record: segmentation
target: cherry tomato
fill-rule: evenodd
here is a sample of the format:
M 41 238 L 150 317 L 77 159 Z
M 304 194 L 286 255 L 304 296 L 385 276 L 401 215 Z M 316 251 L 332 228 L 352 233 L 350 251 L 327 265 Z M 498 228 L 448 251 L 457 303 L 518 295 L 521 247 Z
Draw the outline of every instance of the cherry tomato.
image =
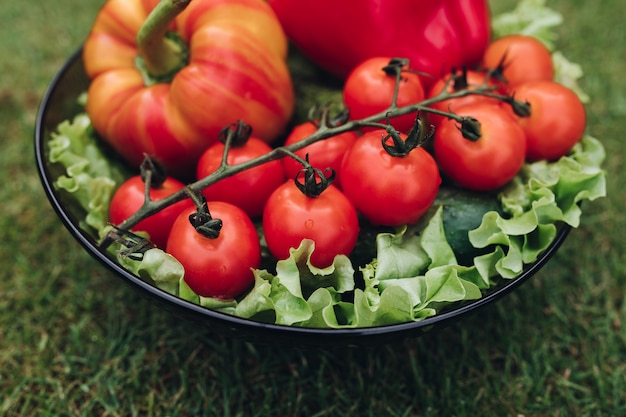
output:
M 430 154 L 420 147 L 413 149 L 405 156 L 392 156 L 382 147 L 382 140 L 387 134 L 383 129 L 368 132 L 361 136 L 345 156 L 340 171 L 345 194 L 355 206 L 370 222 L 380 225 L 394 226 L 416 222 L 430 207 L 436 197 L 441 181 L 440 175 L 435 161 Z M 407 138 L 402 133 L 401 138 Z
M 239 173 L 219 181 L 204 189 L 203 194 L 207 200 L 216 200 L 225 201 L 240 207 L 252 218 L 261 216 L 265 203 L 271 193 L 285 180 L 282 165 L 279 160 L 274 160 Z M 271 151 L 271 147 L 261 140 L 254 137 L 249 137 L 245 144 L 238 146 L 232 146 L 229 150 L 227 161 L 230 166 L 245 162 L 265 154 Z M 198 162 L 196 171 L 198 179 L 204 178 L 218 169 L 222 160 L 225 145 L 220 142 L 216 142 L 205 150 Z
M 472 90 L 482 86 L 487 86 L 497 88 L 498 84 L 484 72 L 473 70 L 468 70 L 460 73 L 452 73 L 436 81 L 431 87 L 427 95 L 428 98 L 432 98 L 443 92 L 444 88 L 447 93 L 454 93 L 465 89 Z M 466 96 L 440 101 L 428 106 L 434 109 L 446 112 L 455 112 L 455 109 L 465 105 L 481 102 L 499 103 L 498 99 L 476 94 L 472 94 Z M 444 116 L 428 113 L 428 119 L 433 125 L 438 126 L 441 121 L 447 119 Z
M 343 98 L 344 104 L 350 111 L 351 119 L 361 119 L 383 111 L 391 105 L 397 76 L 389 74 L 382 69 L 390 64 L 390 57 L 375 57 L 366 60 L 353 69 L 345 81 L 343 89 Z M 397 101 L 399 107 L 421 102 L 425 95 L 423 86 L 419 76 L 410 72 L 403 72 L 401 78 Z M 417 113 L 411 113 L 406 115 L 391 118 L 391 123 L 399 132 L 407 132 L 413 126 Z
M 529 117 L 518 118 L 519 123 L 526 136 L 527 142 L 527 159 L 532 160 L 544 159 L 554 160 L 566 154 L 583 136 L 586 126 L 586 113 L 584 105 L 576 94 L 570 89 L 558 83 L 551 81 L 538 81 L 521 84 L 517 87 L 514 93 L 516 100 L 530 103 L 531 113 Z
M 501 37 L 489 44 L 483 56 L 482 65 L 485 68 L 494 69 L 502 65 L 501 72 L 509 87 L 513 87 L 524 82 L 534 80 L 552 80 L 554 75 L 554 68 L 550 52 L 545 45 L 535 38 L 530 36 L 514 34 Z
M 129 178 L 116 190 L 112 198 L 109 209 L 109 221 L 116 226 L 138 211 L 144 202 L 145 194 L 145 186 L 141 176 L 137 175 Z M 173 223 L 180 213 L 188 207 L 193 206 L 192 202 L 186 199 L 169 206 L 141 221 L 132 228 L 133 231 L 142 231 L 148 233 L 152 242 L 159 248 L 165 248 L 168 236 Z M 181 182 L 172 178 L 167 178 L 161 186 L 150 188 L 150 198 L 154 200 L 160 200 L 181 190 L 185 185 Z
M 189 216 L 196 211 L 195 206 L 183 211 L 175 221 L 168 240 L 166 251 L 177 259 L 183 266 L 185 271 L 184 280 L 191 289 L 200 296 L 227 299 L 232 299 L 240 295 L 250 287 L 255 279 L 251 268 L 259 268 L 261 255 L 260 241 L 254 224 L 244 211 L 229 203 L 218 201 L 209 201 L 208 205 L 212 218 L 222 220 L 223 225 L 217 238 L 206 237 L 196 231 L 189 221 Z
M 511 114 L 502 107 L 494 104 L 484 103 L 472 104 L 457 109 L 457 115 L 462 116 L 472 117 L 479 121 L 481 136 L 476 140 L 471 140 L 464 137 L 456 120 L 445 120 L 435 132 L 434 149 L 436 158 L 443 172 L 458 184 L 469 189 L 480 191 L 494 190 L 506 184 L 518 173 L 525 161 L 526 141 L 523 131 Z
M 315 243 L 315 249 L 311 256 L 311 262 L 314 266 L 322 268 L 332 264 L 336 255 L 342 254 L 349 255 L 355 246 L 358 237 L 359 227 L 357 213 L 353 205 L 342 193 L 339 189 L 332 185 L 327 188 L 317 197 L 308 197 L 296 186 L 294 181 L 287 181 L 276 190 L 269 198 L 263 216 L 263 228 L 266 241 L 269 249 L 274 256 L 279 259 L 287 259 L 290 255 L 290 248 L 297 248 L 303 239 L 312 239 Z
M 342 159 L 345 153 L 357 139 L 357 133 L 350 131 L 314 143 L 293 153 L 304 159 L 307 154 L 308 154 L 310 164 L 318 169 L 332 168 L 338 173 Z M 315 132 L 318 128 L 311 122 L 306 122 L 294 127 L 285 142 L 287 146 L 306 138 Z M 285 176 L 288 179 L 294 179 L 303 166 L 300 163 L 292 158 L 286 157 L 282 159 Z M 341 188 L 340 175 L 337 175 L 333 183 L 336 187 Z

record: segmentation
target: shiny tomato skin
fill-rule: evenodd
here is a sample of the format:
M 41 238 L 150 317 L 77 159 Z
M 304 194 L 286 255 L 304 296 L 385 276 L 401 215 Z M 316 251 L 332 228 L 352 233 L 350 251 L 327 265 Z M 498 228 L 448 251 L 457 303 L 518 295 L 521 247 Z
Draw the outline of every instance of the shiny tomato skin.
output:
M 285 259 L 289 257 L 291 248 L 297 248 L 303 239 L 312 239 L 315 243 L 315 249 L 311 256 L 311 263 L 315 266 L 321 268 L 326 267 L 332 264 L 336 255 L 349 255 L 355 246 L 358 237 L 359 227 L 357 212 L 352 204 L 342 193 L 339 189 L 332 184 L 317 197 L 307 197 L 298 189 L 293 181 L 287 181 L 273 193 L 267 203 L 263 217 L 263 230 L 268 247 L 273 255 L 279 259 Z
M 138 211 L 144 202 L 144 183 L 140 175 L 129 178 L 120 185 L 113 195 L 109 208 L 109 222 L 116 226 Z M 133 231 L 142 231 L 148 233 L 152 242 L 158 247 L 164 249 L 173 223 L 180 213 L 187 208 L 194 205 L 190 200 L 186 199 L 165 208 L 141 221 L 132 228 Z M 150 198 L 154 200 L 160 200 L 181 190 L 185 186 L 182 182 L 168 177 L 160 187 L 150 189 Z
M 436 197 L 441 181 L 439 170 L 433 157 L 421 147 L 414 149 L 404 157 L 392 156 L 383 149 L 381 142 L 386 133 L 383 129 L 368 132 L 361 136 L 345 156 L 340 171 L 343 183 L 343 191 L 359 212 L 373 224 L 391 226 L 415 223 L 431 206 Z
M 279 160 L 274 160 L 223 179 L 205 188 L 202 192 L 207 200 L 216 200 L 225 201 L 240 207 L 252 218 L 261 217 L 264 205 L 269 196 L 284 180 L 283 166 Z M 227 162 L 231 165 L 242 163 L 263 155 L 271 151 L 271 147 L 258 138 L 250 137 L 244 145 L 231 147 L 228 154 Z M 197 165 L 196 174 L 198 179 L 204 178 L 218 169 L 221 163 L 225 144 L 218 142 L 205 149 Z
M 440 101 L 428 106 L 434 109 L 446 112 L 454 112 L 458 108 L 467 105 L 481 102 L 500 103 L 497 99 L 476 94 L 471 94 L 466 96 Z M 455 88 L 454 84 L 451 80 L 454 75 L 450 74 L 441 78 L 434 83 L 428 91 L 427 98 L 432 98 L 445 91 L 449 94 L 461 91 Z M 485 84 L 491 87 L 497 88 L 498 84 L 492 80 L 487 80 L 488 76 L 484 72 L 473 70 L 467 70 L 466 79 L 468 84 L 466 88 L 470 90 L 474 89 Z M 428 119 L 436 128 L 442 121 L 447 119 L 444 116 L 428 113 Z
M 512 88 L 524 82 L 539 80 L 552 80 L 554 76 L 554 68 L 551 53 L 547 47 L 534 37 L 520 34 L 514 34 L 501 37 L 495 40 L 489 44 L 483 56 L 482 63 L 483 68 L 498 68 L 504 56 L 504 67 L 502 74 L 506 81 L 509 88 Z
M 522 130 L 509 111 L 497 105 L 485 103 L 469 105 L 457 109 L 457 114 L 461 116 L 470 116 L 480 121 L 481 137 L 475 141 L 464 138 L 458 127 L 458 122 L 451 120 L 444 121 L 435 132 L 434 149 L 436 158 L 443 172 L 455 182 L 460 185 L 471 190 L 486 191 L 498 189 L 507 183 L 515 177 L 525 162 L 526 146 L 526 139 Z
M 352 70 L 345 81 L 343 89 L 343 97 L 344 105 L 349 109 L 351 119 L 356 120 L 371 116 L 387 109 L 391 105 L 396 80 L 395 76 L 386 74 L 382 68 L 388 65 L 391 58 L 385 57 L 374 57 L 364 61 Z M 403 72 L 397 99 L 397 106 L 400 107 L 421 102 L 425 96 L 424 88 L 420 78 L 417 74 Z M 391 123 L 398 131 L 406 133 L 410 130 L 414 123 L 417 113 L 412 113 L 405 115 L 391 118 Z M 384 118 L 381 122 L 385 122 Z
M 571 149 L 582 137 L 586 128 L 586 113 L 584 105 L 576 94 L 570 89 L 558 83 L 551 81 L 538 81 L 521 84 L 515 89 L 515 96 L 517 100 L 530 103 L 531 113 L 530 117 L 519 118 L 519 123 L 526 136 L 527 142 L 527 159 L 532 161 L 542 159 L 555 160 L 568 153 Z
M 198 233 L 187 219 L 197 209 L 191 208 L 183 211 L 175 221 L 167 243 L 166 251 L 177 259 L 183 266 L 185 271 L 184 280 L 191 289 L 200 296 L 227 299 L 232 299 L 244 293 L 252 284 L 254 280 L 253 268 L 258 268 L 260 264 L 261 251 L 259 238 L 255 226 L 244 211 L 229 203 L 217 201 L 209 201 L 208 206 L 213 219 L 222 219 L 223 225 L 217 238 L 209 238 Z
M 329 167 L 335 170 L 336 176 L 333 184 L 341 189 L 341 180 L 340 175 L 338 175 L 341 162 L 345 153 L 359 137 L 355 132 L 349 131 L 314 143 L 293 153 L 304 159 L 308 153 L 310 163 L 312 166 L 323 170 Z M 318 129 L 312 122 L 306 122 L 294 127 L 285 141 L 285 146 L 293 144 L 313 134 Z M 294 179 L 303 166 L 299 162 L 289 157 L 285 157 L 282 161 L 285 177 L 288 180 Z

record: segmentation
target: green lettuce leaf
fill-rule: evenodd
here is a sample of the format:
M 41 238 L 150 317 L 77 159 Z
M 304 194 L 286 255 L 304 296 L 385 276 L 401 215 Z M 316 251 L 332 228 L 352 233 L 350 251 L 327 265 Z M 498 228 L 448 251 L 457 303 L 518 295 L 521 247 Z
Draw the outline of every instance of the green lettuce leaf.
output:
M 121 255 L 118 256 L 118 262 L 130 272 L 147 281 L 151 281 L 158 287 L 172 294 L 177 295 L 179 294 L 180 281 L 184 275 L 184 267 L 172 256 L 160 249 L 154 248 L 146 251 L 143 255 L 141 260 L 137 260 Z
M 407 225 L 399 228 L 396 233 L 379 233 L 376 238 L 377 255 L 377 259 L 375 271 L 375 278 L 378 280 L 403 277 L 411 277 L 417 275 L 427 267 L 430 262 L 430 258 L 421 246 L 420 237 L 411 230 Z
M 65 121 L 59 124 L 56 131 L 51 133 L 51 138 L 48 142 L 48 158 L 51 163 L 60 165 L 65 172 L 58 176 L 54 184 L 57 189 L 62 190 L 71 196 L 68 200 L 70 206 L 79 205 L 76 211 L 83 210 L 84 214 L 74 213 L 79 220 L 81 228 L 98 232 L 104 229 L 107 224 L 109 202 L 116 186 L 124 177 L 124 170 L 109 161 L 110 156 L 103 149 L 102 143 L 96 136 L 93 131 L 90 120 L 86 114 L 80 113 L 71 120 Z
M 589 95 L 583 91 L 578 82 L 583 76 L 583 71 L 581 66 L 568 60 L 561 51 L 555 51 L 552 55 L 552 59 L 555 71 L 554 80 L 555 81 L 573 90 L 579 97 L 583 103 L 588 103 L 590 99 Z
M 338 300 L 339 294 L 353 290 L 355 286 L 354 275 L 355 271 L 349 258 L 343 255 L 338 255 L 330 266 L 323 268 L 317 268 L 311 264 L 310 258 L 315 248 L 314 242 L 309 239 L 304 239 L 298 248 L 290 250 L 290 258 L 276 262 L 276 274 L 272 274 L 265 270 L 255 270 L 255 286 L 238 304 L 235 310 L 235 314 L 249 318 L 257 316 L 271 317 L 275 323 L 289 325 L 310 321 L 317 322 L 325 307 L 334 305 Z M 332 293 L 322 294 L 315 292 L 321 288 L 332 289 Z M 323 300 L 329 304 L 320 305 Z M 312 298 L 312 304 L 306 301 Z
M 476 229 L 469 232 L 470 243 L 478 248 L 497 245 L 493 253 L 477 258 L 474 263 L 483 276 L 499 275 L 509 279 L 517 277 L 527 264 L 533 263 L 552 242 L 558 233 L 557 224 L 566 224 L 572 227 L 578 227 L 582 213 L 580 205 L 583 201 L 592 201 L 606 195 L 606 174 L 601 165 L 605 157 L 604 149 L 598 140 L 587 135 L 574 147 L 571 153 L 555 162 L 540 161 L 526 165 L 514 180 L 499 196 L 504 212 L 508 214 L 506 218 L 496 212 L 486 213 L 480 226 Z
M 511 34 L 522 34 L 535 37 L 544 43 L 548 48 L 553 49 L 556 38 L 554 28 L 558 26 L 563 22 L 563 18 L 561 14 L 545 5 L 546 0 L 522 0 L 517 5 L 515 9 L 510 12 L 504 13 L 493 17 L 492 22 L 493 33 L 495 37 L 500 37 Z

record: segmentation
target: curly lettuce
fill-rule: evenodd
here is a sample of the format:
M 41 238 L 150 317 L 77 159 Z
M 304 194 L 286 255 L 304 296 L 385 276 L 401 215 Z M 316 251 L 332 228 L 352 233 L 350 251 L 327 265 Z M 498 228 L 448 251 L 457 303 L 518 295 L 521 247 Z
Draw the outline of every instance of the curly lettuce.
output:
M 94 134 L 89 117 L 84 113 L 80 113 L 71 120 L 66 120 L 59 124 L 56 131 L 51 133 L 51 138 L 48 142 L 48 158 L 51 163 L 58 164 L 63 167 L 64 173 L 58 176 L 54 183 L 54 187 L 67 193 L 71 202 L 79 205 L 78 210 L 84 211 L 85 216 L 78 216 L 81 228 L 98 232 L 104 229 L 107 224 L 109 203 L 115 188 L 125 175 L 123 170 L 117 165 L 111 163 L 110 156 L 103 150 L 101 141 Z
M 606 174 L 601 165 L 605 157 L 604 149 L 598 140 L 590 136 L 585 136 L 574 148 L 571 153 L 555 162 L 540 161 L 525 165 L 519 174 L 499 195 L 503 210 L 509 216 L 505 217 L 494 211 L 486 214 L 481 225 L 476 229 L 469 232 L 470 243 L 479 248 L 491 245 L 498 245 L 497 251 L 474 260 L 481 270 L 490 270 L 505 278 L 514 278 L 520 274 L 526 265 L 536 261 L 540 254 L 547 249 L 557 234 L 557 224 L 566 224 L 572 227 L 579 227 L 582 212 L 580 204 L 585 200 L 592 201 L 606 195 Z
M 563 18 L 561 14 L 554 10 L 546 6 L 546 0 L 523 0 L 519 2 L 514 10 L 495 16 L 492 20 L 492 28 L 494 37 L 500 37 L 511 34 L 521 34 L 534 37 L 538 39 L 551 49 L 553 49 L 556 36 L 554 29 L 563 23 Z

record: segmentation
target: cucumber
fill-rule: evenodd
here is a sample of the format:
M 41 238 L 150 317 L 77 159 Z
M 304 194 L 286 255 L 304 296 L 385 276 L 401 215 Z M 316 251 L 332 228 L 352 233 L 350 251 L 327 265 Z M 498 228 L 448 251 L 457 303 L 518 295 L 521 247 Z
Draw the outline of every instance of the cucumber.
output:
M 435 202 L 436 205 L 443 206 L 443 220 L 445 236 L 449 244 L 455 253 L 459 265 L 472 266 L 474 257 L 493 251 L 493 247 L 475 248 L 469 241 L 468 232 L 476 228 L 481 224 L 484 214 L 491 211 L 496 211 L 502 214 L 497 195 L 483 192 L 475 192 L 454 188 L 446 188 L 441 190 Z

